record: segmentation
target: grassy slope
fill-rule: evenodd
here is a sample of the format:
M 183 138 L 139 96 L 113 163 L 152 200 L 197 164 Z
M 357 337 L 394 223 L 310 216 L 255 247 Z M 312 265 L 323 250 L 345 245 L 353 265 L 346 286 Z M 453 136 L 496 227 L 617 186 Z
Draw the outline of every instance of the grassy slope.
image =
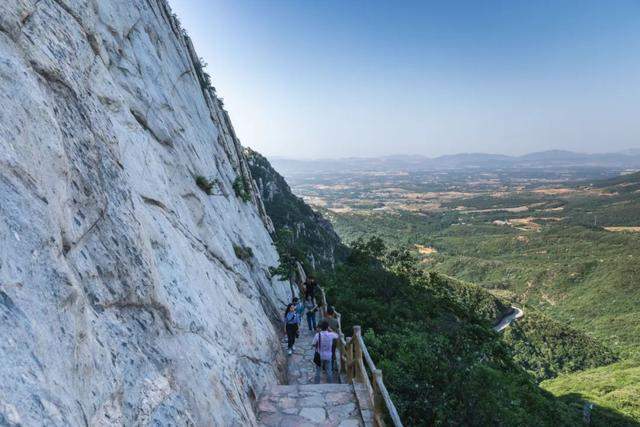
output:
M 588 370 L 573 374 L 563 375 L 555 379 L 542 382 L 542 387 L 569 403 L 578 406 L 582 405 L 581 400 L 585 399 L 596 404 L 600 407 L 621 412 L 636 420 L 640 420 L 640 362 L 629 360 L 607 366 Z

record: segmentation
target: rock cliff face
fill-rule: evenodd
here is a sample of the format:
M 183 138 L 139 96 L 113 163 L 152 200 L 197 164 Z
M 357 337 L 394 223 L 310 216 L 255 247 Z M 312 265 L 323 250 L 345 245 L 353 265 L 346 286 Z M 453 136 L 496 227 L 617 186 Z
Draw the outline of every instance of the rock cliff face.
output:
M 269 232 L 270 226 L 229 119 L 203 73 L 192 48 L 164 0 L 3 0 L 0 4 L 0 269 L 0 425 L 254 425 L 253 400 L 263 387 L 278 381 L 279 337 L 272 322 L 289 292 L 289 285 L 271 279 L 267 269 L 278 262 Z M 199 175 L 214 183 L 210 196 L 195 184 Z M 249 197 L 237 197 L 233 182 L 245 182 Z
M 277 232 L 288 230 L 291 234 L 295 248 L 311 269 L 330 269 L 334 268 L 336 261 L 340 261 L 347 257 L 348 250 L 342 243 L 330 222 L 316 212 L 300 198 L 294 195 L 286 181 L 271 165 L 265 157 L 253 150 L 246 148 L 245 152 L 252 175 L 255 180 L 255 185 L 259 191 L 267 213 L 273 221 L 274 227 Z

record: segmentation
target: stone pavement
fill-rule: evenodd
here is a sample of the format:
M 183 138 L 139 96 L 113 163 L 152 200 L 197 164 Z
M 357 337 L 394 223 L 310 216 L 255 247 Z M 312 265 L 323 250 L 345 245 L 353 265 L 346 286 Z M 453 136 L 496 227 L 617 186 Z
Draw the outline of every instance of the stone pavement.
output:
M 363 422 L 363 412 L 369 422 L 371 412 L 369 408 L 360 408 L 353 384 L 326 384 L 326 379 L 323 373 L 322 384 L 314 385 L 315 366 L 313 362 L 314 350 L 311 345 L 313 335 L 303 326 L 296 344 L 294 354 L 288 357 L 287 370 L 288 385 L 277 385 L 266 391 L 261 397 L 258 404 L 258 421 L 260 426 L 271 427 L 314 427 L 318 426 L 335 427 L 357 427 L 371 425 Z M 286 353 L 286 338 L 283 342 L 283 348 Z
M 364 426 L 351 384 L 307 384 L 305 385 L 277 385 L 262 396 L 259 402 L 259 425 L 267 427 L 314 427 L 318 426 L 353 427 L 359 427 Z
M 315 350 L 312 346 L 313 337 L 316 334 L 309 332 L 304 325 L 300 332 L 300 336 L 296 341 L 295 349 L 292 355 L 287 357 L 287 376 L 288 384 L 313 384 L 315 375 L 315 365 L 313 361 Z M 286 336 L 282 342 L 283 351 L 286 354 L 287 347 Z M 320 382 L 326 382 L 326 377 L 324 372 Z M 338 382 L 336 377 L 333 382 Z

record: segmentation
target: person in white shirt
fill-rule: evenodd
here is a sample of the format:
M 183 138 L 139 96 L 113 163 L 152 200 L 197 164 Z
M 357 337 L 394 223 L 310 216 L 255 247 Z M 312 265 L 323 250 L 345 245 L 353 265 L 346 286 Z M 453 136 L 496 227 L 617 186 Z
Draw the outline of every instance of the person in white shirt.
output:
M 319 326 L 321 330 L 314 337 L 312 345 L 319 354 L 320 362 L 320 366 L 316 366 L 315 381 L 316 385 L 320 383 L 322 369 L 327 373 L 327 382 L 332 384 L 333 380 L 332 344 L 334 340 L 339 338 L 338 334 L 329 330 L 329 325 L 327 321 L 322 321 Z

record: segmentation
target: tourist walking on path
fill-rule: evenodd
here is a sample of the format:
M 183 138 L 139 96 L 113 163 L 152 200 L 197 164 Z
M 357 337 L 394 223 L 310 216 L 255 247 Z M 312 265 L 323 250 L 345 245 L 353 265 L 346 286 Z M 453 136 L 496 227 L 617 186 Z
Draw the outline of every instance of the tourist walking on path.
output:
M 330 325 L 325 321 L 322 321 L 319 326 L 321 330 L 315 335 L 312 344 L 316 349 L 316 351 L 319 355 L 319 367 L 316 363 L 315 383 L 319 385 L 321 378 L 321 373 L 323 369 L 327 375 L 327 382 L 332 384 L 333 380 L 332 342 L 339 337 L 337 333 L 328 330 Z
M 314 332 L 317 326 L 316 321 L 316 313 L 318 308 L 315 302 L 313 297 L 307 296 L 304 302 L 306 313 L 307 322 L 309 331 Z
M 297 333 L 299 328 L 300 318 L 296 311 L 296 306 L 292 303 L 287 306 L 284 317 L 285 328 L 285 332 L 287 336 L 288 342 L 288 354 L 291 355 L 293 351 Z
M 308 277 L 305 283 L 305 299 L 309 297 L 310 296 L 315 299 L 315 295 L 317 290 L 317 284 L 315 279 L 313 276 L 309 276 L 311 277 Z
M 340 324 L 333 306 L 329 306 L 326 311 L 326 314 L 323 321 L 327 322 L 330 331 L 335 332 L 337 337 L 340 332 Z M 336 361 L 336 356 L 337 338 L 332 341 L 332 362 L 334 370 L 337 366 Z
M 333 306 L 329 306 L 326 311 L 326 316 L 322 319 L 327 322 L 329 326 L 330 329 L 334 332 L 339 333 L 339 322 Z
M 294 297 L 292 301 L 292 302 L 295 306 L 295 310 L 299 320 L 297 332 L 296 330 L 296 336 L 298 339 L 300 335 L 299 333 L 300 327 L 305 309 L 305 305 L 296 297 Z

